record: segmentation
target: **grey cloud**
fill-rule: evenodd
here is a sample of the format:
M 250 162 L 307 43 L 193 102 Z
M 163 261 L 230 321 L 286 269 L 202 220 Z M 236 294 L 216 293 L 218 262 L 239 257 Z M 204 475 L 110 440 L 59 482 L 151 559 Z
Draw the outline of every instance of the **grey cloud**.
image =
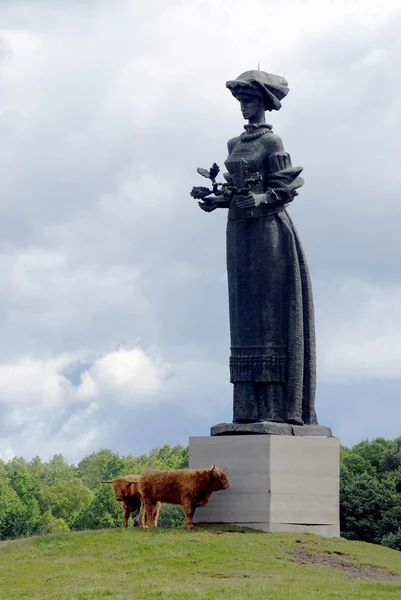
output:
M 3 361 L 23 355 L 43 356 L 67 353 L 106 352 L 120 344 L 162 348 L 164 359 L 179 362 L 188 353 L 198 353 L 221 369 L 221 383 L 216 376 L 199 390 L 188 387 L 174 388 L 175 402 L 202 403 L 202 395 L 225 394 L 228 410 L 215 406 L 209 417 L 192 417 L 171 403 L 171 410 L 117 407 L 111 399 L 85 418 L 84 407 L 68 406 L 44 427 L 48 434 L 62 440 L 62 426 L 81 415 L 86 427 L 102 432 L 89 445 L 104 444 L 129 451 L 131 432 L 139 452 L 162 441 L 182 441 L 192 432 L 206 434 L 209 424 L 231 418 L 231 392 L 226 368 L 229 349 L 225 254 L 225 213 L 204 215 L 188 195 L 193 185 L 202 184 L 195 167 L 218 162 L 223 169 L 227 140 L 242 130 L 239 107 L 224 86 L 225 79 L 245 70 L 242 45 L 227 27 L 226 47 L 215 48 L 216 62 L 208 64 L 209 50 L 197 42 L 183 56 L 176 31 L 163 30 L 157 2 L 151 15 L 146 6 L 139 7 L 134 19 L 128 3 L 87 2 L 53 3 L 16 2 L 3 21 L 4 28 L 26 28 L 41 40 L 36 68 L 17 84 L 4 80 L 0 101 L 7 108 L 0 116 L 1 275 L 3 286 L 0 320 L 3 337 L 0 354 Z M 306 183 L 290 210 L 305 247 L 316 291 L 316 306 L 329 302 L 323 288 L 330 278 L 353 277 L 397 285 L 400 253 L 398 188 L 401 183 L 397 161 L 400 88 L 394 76 L 401 61 L 401 48 L 397 31 L 401 19 L 398 15 L 375 30 L 344 28 L 297 48 L 290 58 L 276 59 L 273 45 L 262 64 L 269 70 L 269 58 L 289 79 L 291 92 L 279 114 L 270 116 L 276 132 L 281 135 L 294 163 L 303 165 Z M 322 423 L 337 425 L 351 438 L 335 410 L 326 412 L 327 399 L 322 404 Z M 385 49 L 384 63 L 364 65 L 363 59 L 374 49 Z M 365 390 L 362 384 L 351 389 L 357 411 Z M 325 396 L 337 406 L 332 386 L 324 383 Z M 108 431 L 103 425 L 114 414 L 115 426 Z M 8 49 L 2 62 L 10 66 L 13 59 Z M 79 367 L 68 375 L 74 383 L 79 376 Z M 150 417 L 152 424 L 146 436 L 143 432 Z M 173 21 L 174 4 L 166 18 Z M 318 317 L 318 342 L 322 328 Z

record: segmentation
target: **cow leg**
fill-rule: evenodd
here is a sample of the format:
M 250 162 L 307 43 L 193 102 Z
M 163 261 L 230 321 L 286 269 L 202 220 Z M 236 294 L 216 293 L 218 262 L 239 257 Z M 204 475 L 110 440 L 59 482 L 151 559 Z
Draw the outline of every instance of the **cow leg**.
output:
M 144 505 L 142 502 L 141 504 L 137 518 L 138 526 L 142 528 L 145 527 L 145 510 Z
M 154 512 L 154 508 L 156 504 L 156 501 L 151 497 L 147 497 L 144 499 L 145 509 L 145 527 L 155 527 L 153 516 Z
M 154 508 L 153 514 L 153 518 L 154 526 L 157 527 L 158 519 L 161 506 L 161 502 L 157 502 Z
M 126 505 L 124 505 L 124 528 L 128 528 L 129 519 L 131 514 L 130 508 Z
M 185 528 L 189 529 L 193 529 L 194 528 L 192 520 L 195 511 L 195 507 L 192 503 L 191 498 L 183 498 L 182 503 L 185 519 Z

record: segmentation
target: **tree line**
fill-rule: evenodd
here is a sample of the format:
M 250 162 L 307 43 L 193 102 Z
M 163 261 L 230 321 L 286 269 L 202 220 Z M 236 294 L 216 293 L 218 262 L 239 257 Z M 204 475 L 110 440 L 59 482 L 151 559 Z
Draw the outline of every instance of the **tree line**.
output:
M 0 540 L 40 534 L 74 530 L 99 529 L 122 526 L 122 504 L 115 501 L 112 486 L 102 485 L 101 481 L 111 479 L 120 475 L 139 474 L 147 467 L 162 469 L 184 468 L 188 466 L 188 449 L 181 445 L 173 446 L 165 445 L 138 457 L 127 456 L 122 457 L 110 450 L 102 449 L 84 458 L 76 465 L 69 464 L 62 455 L 56 455 L 47 463 L 36 457 L 29 462 L 22 458 L 14 458 L 8 462 L 0 461 Z M 180 525 L 183 521 L 181 507 L 164 506 L 159 517 L 160 526 L 169 527 Z
M 56 455 L 47 462 L 36 457 L 30 461 L 20 458 L 14 458 L 8 462 L 0 461 L 0 540 L 63 531 L 122 527 L 122 505 L 116 502 L 111 486 L 102 485 L 101 481 L 121 475 L 140 474 L 145 468 L 168 469 L 184 468 L 188 466 L 188 447 L 164 445 L 138 457 L 128 456 L 121 457 L 110 450 L 102 449 L 82 459 L 77 465 L 69 464 L 62 455 Z M 371 441 L 363 441 L 351 448 L 341 447 L 340 502 L 341 535 L 349 539 L 381 544 L 401 550 L 401 437 L 391 441 L 381 438 Z M 159 527 L 171 527 L 183 525 L 182 507 L 163 506 L 159 520 Z

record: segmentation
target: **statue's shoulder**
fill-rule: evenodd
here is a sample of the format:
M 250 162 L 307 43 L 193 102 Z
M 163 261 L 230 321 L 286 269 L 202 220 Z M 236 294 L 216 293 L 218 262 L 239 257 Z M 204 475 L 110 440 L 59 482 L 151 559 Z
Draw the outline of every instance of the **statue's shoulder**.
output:
M 240 140 L 240 136 L 237 136 L 232 138 L 227 142 L 228 152 L 231 153 L 234 148 Z
M 273 154 L 279 152 L 283 152 L 284 148 L 283 143 L 280 137 L 272 132 L 268 132 L 260 138 L 263 144 L 265 149 L 268 154 Z

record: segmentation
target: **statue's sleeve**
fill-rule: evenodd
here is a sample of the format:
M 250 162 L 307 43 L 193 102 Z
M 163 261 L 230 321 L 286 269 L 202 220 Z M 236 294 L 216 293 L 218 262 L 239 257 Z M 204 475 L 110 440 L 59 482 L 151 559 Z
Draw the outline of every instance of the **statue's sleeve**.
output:
M 229 172 L 225 172 L 224 174 L 223 172 L 223 176 L 227 183 L 230 183 L 228 184 L 233 185 L 233 180 L 232 176 Z
M 303 186 L 304 180 L 299 176 L 303 169 L 302 167 L 293 167 L 291 163 L 291 156 L 283 150 L 269 155 L 267 159 L 265 183 L 266 195 L 267 204 L 285 204 L 291 202 L 298 193 L 297 189 Z

